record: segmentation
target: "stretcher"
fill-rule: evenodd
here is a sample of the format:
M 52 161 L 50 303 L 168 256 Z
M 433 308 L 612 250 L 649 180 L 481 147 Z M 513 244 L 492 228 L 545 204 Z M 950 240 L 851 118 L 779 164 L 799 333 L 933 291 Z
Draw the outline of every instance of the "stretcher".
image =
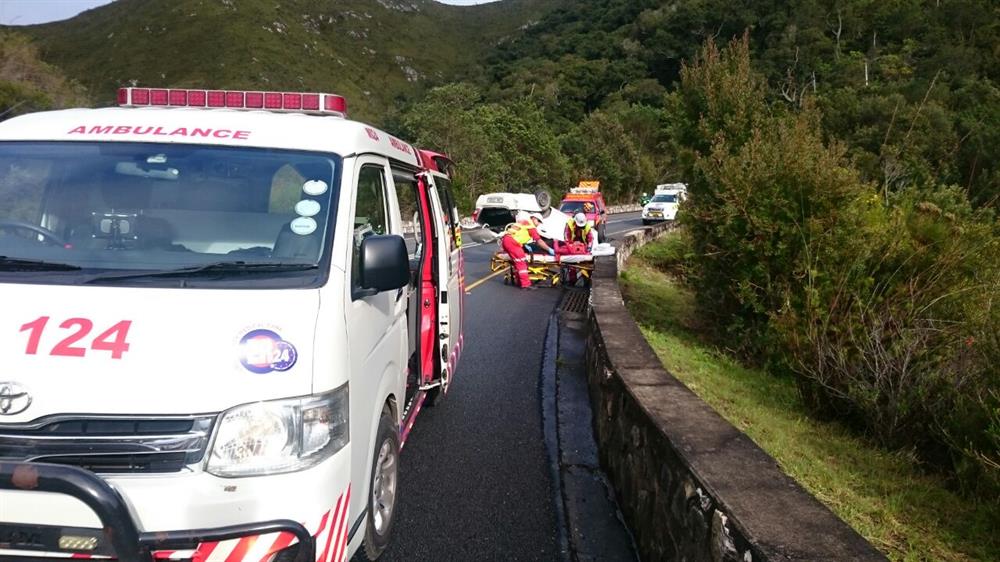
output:
M 527 254 L 527 264 L 529 277 L 533 283 L 554 287 L 568 283 L 572 284 L 581 282 L 586 286 L 590 286 L 591 277 L 594 267 L 594 256 L 590 254 L 551 256 L 547 254 Z M 490 265 L 493 272 L 505 270 L 504 284 L 517 284 L 517 273 L 512 260 L 506 252 L 497 252 L 492 256 Z

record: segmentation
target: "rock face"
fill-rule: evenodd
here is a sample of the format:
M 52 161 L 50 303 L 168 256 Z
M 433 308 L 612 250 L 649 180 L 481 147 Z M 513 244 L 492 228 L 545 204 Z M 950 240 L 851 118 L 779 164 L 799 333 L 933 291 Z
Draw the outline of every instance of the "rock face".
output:
M 611 479 L 626 521 L 633 532 L 642 560 L 703 560 L 736 562 L 806 560 L 887 560 L 858 534 L 779 469 L 777 462 L 662 368 L 660 362 L 623 304 L 616 273 L 635 249 L 668 230 L 668 223 L 633 232 L 618 244 L 617 256 L 599 257 L 591 296 L 590 333 L 586 359 L 591 400 L 602 466 Z

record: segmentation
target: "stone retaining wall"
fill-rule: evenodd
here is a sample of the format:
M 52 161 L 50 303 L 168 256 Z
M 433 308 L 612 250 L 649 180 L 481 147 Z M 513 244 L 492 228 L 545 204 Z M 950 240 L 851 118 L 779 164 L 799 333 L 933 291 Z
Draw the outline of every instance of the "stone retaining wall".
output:
M 627 524 L 634 534 L 642 560 L 702 560 L 744 562 L 767 561 L 799 561 L 886 560 L 869 543 L 779 469 L 776 461 L 661 367 L 661 363 L 625 307 L 617 280 L 619 270 L 634 250 L 669 230 L 669 223 L 630 232 L 619 244 L 617 256 L 599 258 L 592 286 L 587 366 L 595 428 L 602 466 L 611 479 Z

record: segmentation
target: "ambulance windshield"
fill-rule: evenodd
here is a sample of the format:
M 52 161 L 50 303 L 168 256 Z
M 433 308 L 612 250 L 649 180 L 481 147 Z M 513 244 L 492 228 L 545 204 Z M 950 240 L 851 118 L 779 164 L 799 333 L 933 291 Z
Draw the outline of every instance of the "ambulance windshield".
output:
M 141 285 L 160 275 L 166 285 L 190 275 L 198 285 L 220 282 L 270 286 L 300 286 L 304 278 L 316 279 L 326 243 L 330 239 L 340 159 L 335 156 L 302 152 L 195 145 L 115 143 L 0 142 L 0 282 L 11 281 L 69 283 L 121 279 Z

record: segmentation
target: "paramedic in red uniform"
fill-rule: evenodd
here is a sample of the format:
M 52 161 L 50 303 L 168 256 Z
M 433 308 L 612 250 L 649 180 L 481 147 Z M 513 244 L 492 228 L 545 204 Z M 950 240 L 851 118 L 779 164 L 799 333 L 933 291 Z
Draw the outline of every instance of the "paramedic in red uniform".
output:
M 524 248 L 525 244 L 536 244 L 543 250 L 550 254 L 555 252 L 541 239 L 533 222 L 527 213 L 519 212 L 515 222 L 507 227 L 504 235 L 501 239 L 501 246 L 510 258 L 517 272 L 519 286 L 523 289 L 533 289 L 527 267 L 527 255 Z
M 588 253 L 592 251 L 595 241 L 592 226 L 588 221 L 586 216 L 583 212 L 579 212 L 567 222 L 564 233 L 565 242 L 570 253 L 578 253 L 574 248 L 577 244 L 581 244 L 586 248 L 585 252 Z M 570 268 L 565 273 L 565 280 L 568 285 L 575 285 L 578 277 L 576 270 Z
M 589 252 L 594 247 L 594 234 L 591 226 L 588 222 L 586 215 L 578 211 L 575 216 L 568 221 L 564 233 L 564 239 L 566 243 L 580 242 L 584 244 Z

